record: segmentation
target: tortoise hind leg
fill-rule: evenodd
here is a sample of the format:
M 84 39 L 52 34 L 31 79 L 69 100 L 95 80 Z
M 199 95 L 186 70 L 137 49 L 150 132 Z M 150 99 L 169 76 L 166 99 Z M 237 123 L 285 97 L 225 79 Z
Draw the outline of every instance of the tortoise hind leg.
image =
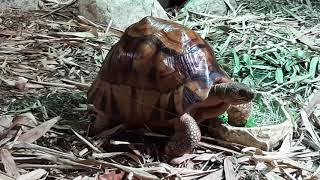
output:
M 201 137 L 201 133 L 199 128 L 195 119 L 188 114 L 183 114 L 180 118 L 176 123 L 174 129 L 175 127 L 175 133 L 166 147 L 165 150 L 166 155 L 170 157 L 177 157 L 182 155 L 186 153 L 190 153 L 194 148 L 200 141 Z

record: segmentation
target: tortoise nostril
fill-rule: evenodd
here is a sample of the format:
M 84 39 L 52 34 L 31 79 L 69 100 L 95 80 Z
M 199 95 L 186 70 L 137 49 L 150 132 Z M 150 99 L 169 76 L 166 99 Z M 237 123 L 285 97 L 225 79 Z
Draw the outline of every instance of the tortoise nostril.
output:
M 249 91 L 245 89 L 240 89 L 239 91 L 239 95 L 244 98 L 249 99 L 253 99 L 255 97 L 255 93 L 253 91 Z

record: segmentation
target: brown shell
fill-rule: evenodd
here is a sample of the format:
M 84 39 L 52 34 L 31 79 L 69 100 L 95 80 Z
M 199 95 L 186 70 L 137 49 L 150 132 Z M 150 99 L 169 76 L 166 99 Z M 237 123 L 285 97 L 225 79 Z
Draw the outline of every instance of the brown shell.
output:
M 110 113 L 110 116 L 118 117 L 132 123 L 144 122 L 152 117 L 160 117 L 160 119 L 169 119 L 179 115 L 187 110 L 192 105 L 206 99 L 213 84 L 222 78 L 229 79 L 228 75 L 222 70 L 216 61 L 213 50 L 197 33 L 185 27 L 173 22 L 159 19 L 152 17 L 145 17 L 140 21 L 128 27 L 118 43 L 112 47 L 96 79 L 92 85 L 88 93 L 88 100 L 98 109 L 106 113 Z

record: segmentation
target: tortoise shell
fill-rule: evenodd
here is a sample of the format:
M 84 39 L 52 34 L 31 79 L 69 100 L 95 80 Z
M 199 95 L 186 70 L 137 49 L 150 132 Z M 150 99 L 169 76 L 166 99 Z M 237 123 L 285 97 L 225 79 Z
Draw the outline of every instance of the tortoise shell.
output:
M 217 62 L 212 49 L 199 35 L 190 29 L 173 22 L 152 17 L 146 17 L 127 28 L 124 34 L 116 44 L 110 50 L 97 77 L 88 91 L 88 97 L 89 103 L 93 104 L 96 110 L 100 113 L 95 124 L 95 131 L 99 131 L 104 126 L 109 126 L 118 122 L 126 122 L 133 126 L 144 126 L 145 123 L 150 126 L 155 128 L 164 127 L 172 127 L 168 120 L 173 119 L 190 110 L 196 104 L 203 101 L 208 97 L 211 87 L 216 83 L 223 80 L 227 81 L 230 79 L 226 72 L 221 68 Z

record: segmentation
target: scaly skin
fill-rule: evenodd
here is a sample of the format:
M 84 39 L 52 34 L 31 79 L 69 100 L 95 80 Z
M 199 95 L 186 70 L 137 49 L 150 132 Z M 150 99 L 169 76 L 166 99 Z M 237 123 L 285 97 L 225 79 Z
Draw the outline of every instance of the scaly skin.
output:
M 241 127 L 245 125 L 247 120 L 249 117 L 251 111 L 252 105 L 252 103 L 251 102 L 247 103 L 238 105 L 232 105 L 228 108 L 227 112 L 228 116 L 228 123 L 234 126 L 238 126 Z
M 195 119 L 188 114 L 185 114 L 180 117 L 180 119 L 176 122 L 175 127 L 175 133 L 166 147 L 165 150 L 166 155 L 171 158 L 181 156 L 186 153 L 190 153 L 199 142 L 200 142 L 201 136 L 200 128 L 199 128 Z
M 228 122 L 230 125 L 237 126 L 244 126 L 249 116 L 251 111 L 252 101 L 255 97 L 256 93 L 252 90 L 246 85 L 241 83 L 233 82 L 229 82 L 231 83 L 224 83 L 218 84 L 213 87 L 213 92 L 212 90 L 211 95 L 215 95 L 219 97 L 225 102 L 230 105 L 226 110 L 228 114 Z

